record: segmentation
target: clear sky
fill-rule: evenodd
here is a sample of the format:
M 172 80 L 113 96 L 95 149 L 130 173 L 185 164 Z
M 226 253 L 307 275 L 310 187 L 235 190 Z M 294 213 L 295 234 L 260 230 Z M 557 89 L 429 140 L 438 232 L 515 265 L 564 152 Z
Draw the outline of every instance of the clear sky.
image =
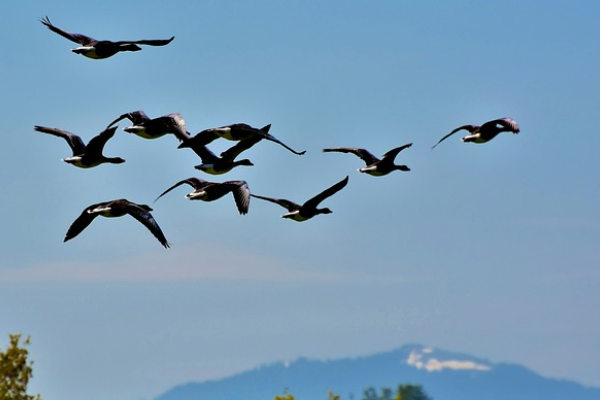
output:
M 335 358 L 391 350 L 409 341 L 523 365 L 547 376 L 600 386 L 600 196 L 597 119 L 600 100 L 600 3 L 593 1 L 278 1 L 146 1 L 106 0 L 83 6 L 81 1 L 2 1 L 0 76 L 2 217 L 0 264 L 0 343 L 6 345 L 10 331 L 31 335 L 35 377 L 31 388 L 48 400 L 148 399 L 179 383 L 217 378 L 265 363 L 298 357 Z M 128 159 L 126 163 L 83 170 L 59 161 L 71 154 L 64 140 L 33 131 L 33 125 L 55 126 L 81 135 L 87 141 L 120 114 L 140 109 L 153 117 L 179 111 L 191 132 L 238 122 L 261 126 L 272 123 L 271 134 L 307 155 L 298 157 L 271 142 L 260 143 L 245 154 L 256 166 L 240 167 L 223 176 L 204 175 L 193 168 L 200 160 L 170 136 L 150 141 L 123 132 L 125 120 L 104 153 Z M 238 215 L 231 197 L 210 203 L 186 201 L 188 187 L 176 189 L 153 204 L 157 195 L 179 180 L 194 176 L 218 182 L 244 178 L 254 193 L 302 202 L 349 174 L 349 186 L 323 203 L 334 212 L 303 223 L 280 219 L 283 207 L 253 199 L 248 216 Z M 133 218 L 97 219 L 78 238 L 62 243 L 67 227 L 90 204 L 118 198 L 149 204 L 172 247 L 166 250 Z M 57 27 L 105 40 L 177 38 L 169 45 L 93 61 L 69 51 L 76 45 L 46 29 L 38 20 L 47 15 Z M 325 147 L 363 147 L 378 155 L 410 141 L 414 144 L 397 158 L 412 169 L 376 179 L 356 172 L 363 162 L 351 155 L 320 152 Z M 453 128 L 509 116 L 522 127 L 519 135 L 503 134 L 485 145 L 464 144 L 457 133 L 432 151 L 430 147 Z M 215 141 L 211 148 L 218 153 L 231 143 Z

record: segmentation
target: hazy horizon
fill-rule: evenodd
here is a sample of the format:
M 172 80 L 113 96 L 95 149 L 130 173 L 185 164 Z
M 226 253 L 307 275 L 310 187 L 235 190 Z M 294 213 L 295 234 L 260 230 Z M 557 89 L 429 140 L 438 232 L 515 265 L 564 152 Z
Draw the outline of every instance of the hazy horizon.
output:
M 600 297 L 600 224 L 597 144 L 600 140 L 593 126 L 600 98 L 600 53 L 597 49 L 599 4 L 591 1 L 542 3 L 527 0 L 490 3 L 462 0 L 454 2 L 272 1 L 107 1 L 90 6 L 73 1 L 30 0 L 3 4 L 1 83 L 3 147 L 1 161 L 3 226 L 0 259 L 0 347 L 16 332 L 31 336 L 30 356 L 35 360 L 31 391 L 48 400 L 147 398 L 183 382 L 218 378 L 265 363 L 301 357 L 336 358 L 386 351 L 407 343 L 418 343 L 528 367 L 542 375 L 600 387 L 600 321 L 596 316 Z M 259 127 L 272 123 L 270 133 L 305 156 L 296 156 L 273 142 L 261 142 L 243 154 L 254 166 L 240 166 L 226 175 L 210 176 L 192 168 L 201 160 L 171 136 L 149 141 L 122 131 L 130 122 L 121 121 L 104 154 L 126 158 L 126 163 L 83 170 L 60 161 L 72 153 L 63 139 L 34 131 L 34 125 L 57 127 L 81 135 L 86 142 L 121 114 L 140 109 L 152 117 L 179 112 L 190 132 L 240 122 Z M 184 199 L 190 188 L 178 188 L 154 203 L 157 196 L 176 182 L 194 176 L 213 181 L 247 180 L 252 193 L 302 202 L 349 175 L 348 186 L 321 204 L 334 212 L 300 223 L 280 218 L 284 208 L 252 198 L 248 215 L 240 216 L 230 195 L 212 203 Z M 63 244 L 66 230 L 88 205 L 117 198 L 148 204 L 172 247 L 165 250 L 141 224 L 129 217 L 96 220 L 77 237 Z M 77 45 L 49 30 L 38 21 L 45 16 L 61 29 L 109 40 L 174 39 L 169 45 L 118 54 L 105 60 L 93 60 L 70 52 Z M 375 178 L 358 172 L 363 162 L 352 154 L 322 153 L 328 147 L 361 147 L 377 155 L 412 142 L 395 160 L 412 170 Z M 453 129 L 502 117 L 515 118 L 522 131 L 517 135 L 503 133 L 487 144 L 462 143 L 458 132 L 431 151 L 431 146 Z M 232 143 L 219 139 L 209 146 L 217 155 Z

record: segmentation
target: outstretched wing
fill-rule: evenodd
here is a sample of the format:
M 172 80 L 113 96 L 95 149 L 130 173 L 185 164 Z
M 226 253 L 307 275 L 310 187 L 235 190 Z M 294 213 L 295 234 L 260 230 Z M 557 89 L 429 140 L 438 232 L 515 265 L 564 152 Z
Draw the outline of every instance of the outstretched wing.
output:
M 191 138 L 187 131 L 186 123 L 181 114 L 177 113 L 173 113 L 167 115 L 155 118 L 148 121 L 145 121 L 146 129 L 152 130 L 156 129 L 158 132 L 162 132 L 171 133 L 175 135 L 180 142 L 188 142 Z
M 190 148 L 193 145 L 206 145 L 219 138 L 219 135 L 211 129 L 207 129 L 199 132 L 188 140 L 190 144 Z
M 276 143 L 282 146 L 291 152 L 297 155 L 301 155 L 305 154 L 306 151 L 302 151 L 300 152 L 296 151 L 277 139 L 275 137 L 268 133 L 268 130 L 263 129 L 257 130 L 257 135 L 263 136 L 262 137 L 262 138 Z M 270 129 L 270 123 L 268 126 Z
M 290 212 L 294 211 L 300 208 L 300 205 L 289 200 L 283 199 L 279 199 L 262 196 L 251 194 L 250 196 L 271 202 L 280 205 L 280 206 L 285 208 Z
M 115 42 L 116 44 L 121 45 L 125 45 L 132 44 L 141 45 L 160 46 L 164 46 L 169 44 L 175 38 L 174 36 L 169 39 L 148 40 L 126 41 L 121 41 Z
M 47 127 L 39 126 L 34 126 L 34 130 L 41 132 L 64 138 L 72 149 L 73 156 L 77 156 L 82 154 L 86 151 L 86 146 L 82 140 L 79 136 L 67 131 L 56 128 Z
M 407 148 L 409 148 L 412 146 L 412 142 L 404 145 L 390 150 L 383 155 L 382 159 L 388 159 L 392 161 L 394 160 L 398 153 Z
M 194 177 L 190 177 L 177 183 L 170 187 L 158 196 L 154 201 L 155 202 L 161 197 L 169 192 L 174 189 L 184 184 L 187 184 L 191 186 L 195 189 L 199 189 L 202 185 L 204 183 L 206 183 L 206 181 Z
M 115 132 L 118 127 L 117 126 L 106 129 L 96 136 L 90 140 L 86 148 L 86 155 L 94 158 L 102 154 L 104 146 L 108 140 L 114 136 Z
M 486 122 L 481 126 L 481 130 L 491 129 L 497 129 L 497 131 L 505 131 L 512 132 L 516 134 L 520 132 L 519 126 L 515 120 L 506 116 L 505 118 L 502 118 Z
M 92 43 L 96 42 L 96 40 L 88 36 L 81 34 L 75 33 L 71 33 L 63 30 L 53 25 L 47 15 L 45 18 L 38 20 L 52 31 L 64 37 L 65 38 L 81 45 L 88 45 Z
M 177 148 L 184 148 L 188 147 L 192 149 L 201 159 L 203 164 L 210 164 L 215 162 L 219 158 L 209 149 L 203 145 L 199 145 L 192 140 L 188 140 L 181 143 Z
M 91 224 L 91 222 L 100 214 L 88 212 L 101 204 L 99 203 L 90 206 L 86 208 L 76 220 L 72 223 L 67 232 L 65 236 L 64 241 L 65 242 L 75 237 L 81 233 L 85 228 Z
M 249 209 L 250 197 L 250 190 L 246 181 L 228 181 L 221 184 L 230 187 L 238 210 L 240 214 L 247 214 Z
M 443 141 L 455 133 L 461 130 L 465 129 L 471 132 L 476 128 L 474 125 L 463 125 L 453 130 L 448 134 L 443 137 L 434 145 L 433 145 L 431 149 L 433 149 Z
M 362 159 L 366 164 L 366 165 L 370 165 L 380 160 L 365 149 L 357 148 L 352 148 L 340 147 L 338 148 L 329 148 L 321 150 L 324 152 L 333 152 L 350 153 L 355 155 Z
M 147 121 L 151 119 L 146 115 L 144 111 L 140 110 L 136 111 L 135 111 L 128 113 L 123 114 L 113 121 L 106 127 L 110 127 L 116 123 L 126 118 L 130 120 L 134 125 L 138 125 L 145 121 Z
M 233 146 L 221 153 L 221 157 L 225 160 L 234 161 L 242 152 L 247 150 L 263 139 L 261 136 L 258 135 L 242 140 L 238 142 Z
M 169 244 L 157 222 L 156 221 L 149 211 L 148 211 L 136 204 L 130 203 L 127 209 L 127 213 L 145 226 L 158 240 L 165 248 L 169 248 Z
M 316 208 L 320 202 L 336 193 L 346 186 L 348 182 L 349 176 L 315 196 L 305 202 L 303 206 L 308 207 L 312 207 Z

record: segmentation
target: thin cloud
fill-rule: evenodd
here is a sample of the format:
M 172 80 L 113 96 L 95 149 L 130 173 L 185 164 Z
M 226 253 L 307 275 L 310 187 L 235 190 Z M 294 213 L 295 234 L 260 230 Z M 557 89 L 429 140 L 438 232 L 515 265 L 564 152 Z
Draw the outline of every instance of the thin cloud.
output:
M 277 260 L 222 248 L 195 245 L 173 251 L 144 254 L 108 261 L 80 261 L 61 263 L 39 264 L 24 268 L 0 271 L 0 283 L 15 282 L 55 281 L 64 282 L 100 282 L 105 281 L 128 282 L 178 281 L 217 279 L 234 280 L 283 281 L 310 280 L 328 280 L 335 279 L 334 275 L 320 274 L 296 270 L 283 266 Z
M 173 251 L 161 251 L 150 254 L 146 253 L 120 259 L 105 261 L 78 261 L 58 263 L 42 263 L 25 268 L 0 270 L 0 283 L 67 282 L 151 282 L 203 280 L 212 280 L 286 282 L 343 283 L 347 284 L 368 282 L 363 275 L 345 274 L 308 270 L 281 260 L 234 249 L 210 245 L 203 244 L 190 246 Z

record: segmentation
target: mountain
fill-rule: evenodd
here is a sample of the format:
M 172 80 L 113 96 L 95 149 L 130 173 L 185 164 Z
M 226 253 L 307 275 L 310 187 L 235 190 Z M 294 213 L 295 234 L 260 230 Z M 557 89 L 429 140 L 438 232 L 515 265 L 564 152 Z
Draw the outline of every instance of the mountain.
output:
M 325 400 L 329 390 L 341 396 L 343 400 L 360 399 L 364 389 L 371 386 L 379 390 L 383 387 L 395 388 L 400 384 L 421 384 L 429 396 L 437 400 L 600 400 L 600 388 L 590 388 L 570 381 L 545 378 L 526 368 L 515 364 L 496 363 L 466 355 L 415 345 L 406 345 L 394 351 L 357 358 L 350 358 L 326 361 L 301 358 L 292 362 L 281 362 L 267 365 L 222 379 L 197 383 L 189 383 L 178 386 L 158 396 L 158 400 L 270 400 L 286 391 L 303 400 Z

